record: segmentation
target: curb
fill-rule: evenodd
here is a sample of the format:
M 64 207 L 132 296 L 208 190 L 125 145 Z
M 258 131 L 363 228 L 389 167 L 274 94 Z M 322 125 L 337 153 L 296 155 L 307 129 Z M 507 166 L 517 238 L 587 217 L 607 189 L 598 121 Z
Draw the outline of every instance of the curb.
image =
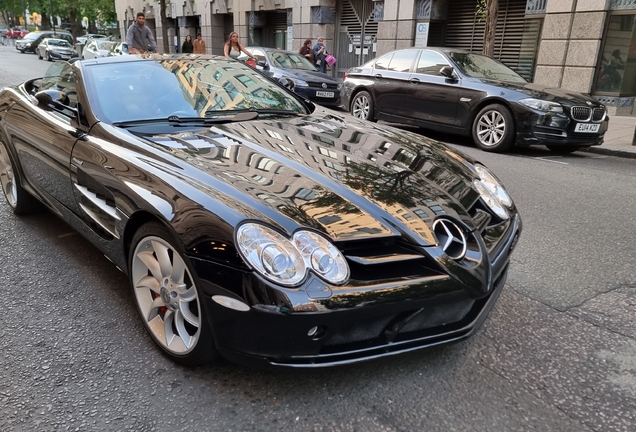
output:
M 585 149 L 579 150 L 584 152 L 600 154 L 612 156 L 632 159 L 636 159 L 636 147 L 633 147 L 633 150 L 625 150 L 618 148 L 610 148 L 596 147 L 592 146 L 594 147 L 589 147 Z

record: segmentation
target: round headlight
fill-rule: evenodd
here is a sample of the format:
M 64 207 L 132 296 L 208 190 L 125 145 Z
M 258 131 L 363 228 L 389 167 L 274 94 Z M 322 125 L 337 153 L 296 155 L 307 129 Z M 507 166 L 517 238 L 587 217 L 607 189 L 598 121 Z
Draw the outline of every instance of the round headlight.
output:
M 244 259 L 262 275 L 275 283 L 286 286 L 298 285 L 304 278 L 306 274 L 306 268 L 305 261 L 299 252 L 289 240 L 274 230 L 259 224 L 247 223 L 239 227 L 236 234 L 238 250 Z
M 480 180 L 475 180 L 474 182 L 475 186 L 481 197 L 490 209 L 500 218 L 504 220 L 508 220 L 509 216 L 508 212 L 497 198 L 485 184 Z
M 480 178 L 480 179 L 483 184 L 499 201 L 503 205 L 509 208 L 513 207 L 513 202 L 509 195 L 501 184 L 492 173 L 484 167 L 480 165 L 475 165 L 475 169 Z
M 299 231 L 293 235 L 293 242 L 311 269 L 319 276 L 329 282 L 335 284 L 340 284 L 346 281 L 349 277 L 349 268 L 345 258 L 341 253 L 330 241 L 318 234 L 308 231 Z

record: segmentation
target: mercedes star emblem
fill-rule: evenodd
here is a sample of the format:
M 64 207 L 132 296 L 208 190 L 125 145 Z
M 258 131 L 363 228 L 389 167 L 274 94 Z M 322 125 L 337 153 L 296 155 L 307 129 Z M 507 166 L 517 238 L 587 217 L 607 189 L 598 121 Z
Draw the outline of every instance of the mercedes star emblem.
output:
M 465 256 L 467 248 L 467 242 L 463 232 L 457 224 L 447 219 L 437 219 L 433 225 L 433 230 L 439 245 L 450 258 L 457 260 L 461 259 Z

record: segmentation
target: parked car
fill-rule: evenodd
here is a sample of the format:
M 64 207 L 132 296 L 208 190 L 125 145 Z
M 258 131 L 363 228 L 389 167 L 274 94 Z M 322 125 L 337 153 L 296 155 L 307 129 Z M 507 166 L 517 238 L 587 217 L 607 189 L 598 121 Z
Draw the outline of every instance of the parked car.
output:
M 107 39 L 91 39 L 85 46 L 82 51 L 82 59 L 89 59 L 103 57 L 107 57 L 116 44 L 115 42 L 112 42 Z
M 256 68 L 273 78 L 279 80 L 287 87 L 303 97 L 321 105 L 335 107 L 340 106 L 340 85 L 334 78 L 316 70 L 315 66 L 303 56 L 295 52 L 261 47 L 248 47 L 247 50 L 257 59 Z M 243 53 L 238 60 L 247 60 L 247 56 Z
M 0 167 L 2 192 L 14 214 L 24 214 L 43 204 L 80 232 L 128 276 L 143 326 L 166 355 L 188 366 L 207 362 L 219 355 L 244 363 L 294 367 L 320 367 L 371 359 L 467 338 L 477 331 L 496 301 L 504 285 L 511 255 L 521 231 L 521 221 L 513 202 L 497 178 L 481 163 L 441 144 L 411 132 L 369 122 L 316 106 L 243 63 L 214 56 L 123 56 L 53 63 L 43 77 L 0 90 L 0 106 L 6 107 L 0 127 Z
M 54 38 L 66 40 L 69 44 L 73 45 L 73 38 L 70 33 L 59 31 L 54 32 L 52 31 L 41 31 L 39 32 L 32 32 L 27 34 L 24 38 L 17 40 L 15 45 L 17 50 L 23 53 L 30 52 L 35 53 L 39 44 L 46 38 Z
M 76 52 L 74 48 L 66 39 L 46 38 L 38 45 L 37 49 L 38 59 L 46 59 L 47 61 L 51 61 L 59 59 L 63 60 L 67 60 L 76 55 Z
M 112 47 L 108 54 L 108 56 L 114 56 L 127 55 L 128 53 L 128 46 L 126 42 L 116 42 Z
M 351 68 L 345 75 L 342 91 L 343 105 L 356 117 L 368 120 L 384 119 L 393 122 L 412 124 L 426 128 L 471 136 L 478 147 L 486 151 L 501 152 L 509 150 L 513 146 L 545 145 L 554 152 L 570 152 L 602 143 L 609 121 L 605 106 L 593 98 L 569 90 L 550 88 L 530 83 L 502 63 L 485 56 L 460 50 L 439 48 L 414 49 L 410 48 L 388 53 L 360 67 Z
M 77 38 L 77 43 L 85 44 L 90 40 L 96 39 L 97 40 L 109 40 L 111 39 L 107 36 L 99 34 L 85 34 L 87 35 L 79 36 Z
M 16 27 L 6 30 L 7 37 L 15 39 L 22 38 L 26 37 L 24 36 L 29 33 L 29 31 L 21 27 Z

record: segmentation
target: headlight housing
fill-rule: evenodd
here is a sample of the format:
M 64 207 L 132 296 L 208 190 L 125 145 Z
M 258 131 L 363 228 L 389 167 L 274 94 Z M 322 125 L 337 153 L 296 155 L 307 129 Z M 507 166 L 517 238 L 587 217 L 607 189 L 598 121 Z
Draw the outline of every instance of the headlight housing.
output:
M 307 87 L 308 85 L 309 84 L 305 81 L 300 79 L 295 78 L 291 78 L 292 81 L 294 82 L 295 86 Z
M 561 105 L 555 102 L 548 101 L 532 98 L 520 99 L 518 102 L 527 107 L 537 110 L 545 112 L 559 113 L 563 113 L 563 109 Z
M 290 240 L 274 230 L 261 224 L 255 223 L 245 223 L 236 230 L 236 242 L 238 250 L 244 260 L 248 263 L 261 275 L 275 283 L 285 286 L 294 286 L 300 284 L 305 278 L 308 270 L 311 270 L 327 282 L 334 284 L 343 284 L 349 277 L 349 268 L 344 257 L 336 247 L 328 240 L 319 234 L 306 230 L 297 231 Z
M 506 220 L 509 218 L 509 213 L 507 209 L 512 208 L 513 202 L 509 195 L 501 184 L 492 173 L 483 166 L 475 164 L 474 166 L 476 174 L 479 176 L 479 179 L 474 180 L 474 184 L 481 197 L 492 211 L 501 219 Z

